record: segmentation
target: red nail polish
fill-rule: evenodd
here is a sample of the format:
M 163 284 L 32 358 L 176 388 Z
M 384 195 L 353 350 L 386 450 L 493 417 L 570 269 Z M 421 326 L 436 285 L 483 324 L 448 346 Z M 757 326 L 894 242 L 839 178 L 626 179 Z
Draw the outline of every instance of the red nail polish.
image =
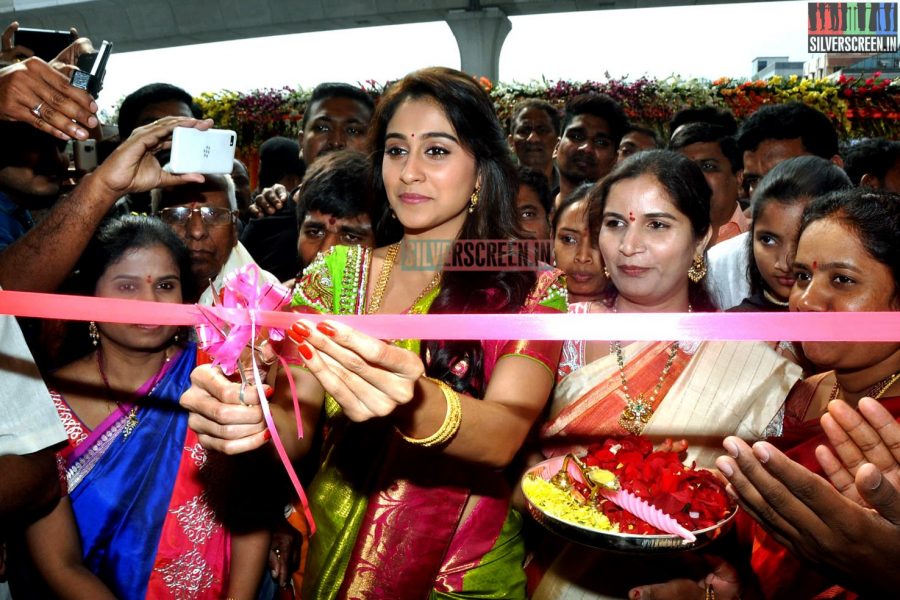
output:
M 298 343 L 298 349 L 300 353 L 304 359 L 308 360 L 312 359 L 313 355 L 312 350 L 307 344 L 303 343 Z
M 271 397 L 274 393 L 274 388 L 267 386 L 264 389 L 265 396 L 267 399 Z
M 265 441 L 269 441 L 271 438 L 272 437 L 270 431 L 267 429 L 266 429 L 263 436 Z
M 287 336 L 296 344 L 301 344 L 306 341 L 307 337 L 296 333 L 293 329 L 287 330 Z
M 303 338 L 308 337 L 311 333 L 308 327 L 298 321 L 297 323 L 292 324 L 291 331 L 295 332 L 298 336 L 302 336 Z
M 334 337 L 337 333 L 336 329 L 327 323 L 323 322 L 317 323 L 317 329 L 324 334 L 330 337 Z

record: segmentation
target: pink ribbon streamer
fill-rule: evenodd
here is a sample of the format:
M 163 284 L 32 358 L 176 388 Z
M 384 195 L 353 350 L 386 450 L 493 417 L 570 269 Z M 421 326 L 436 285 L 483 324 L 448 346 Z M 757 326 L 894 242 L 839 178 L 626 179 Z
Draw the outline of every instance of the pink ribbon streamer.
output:
M 835 313 L 658 313 L 495 315 L 383 315 L 361 316 L 301 315 L 309 321 L 335 319 L 378 339 L 508 340 L 517 339 L 540 340 L 626 340 L 737 341 L 758 340 L 888 342 L 900 341 L 900 312 L 843 312 Z M 250 314 L 246 309 L 218 307 L 201 309 L 196 306 L 116 299 L 5 291 L 0 291 L 0 313 L 26 317 L 168 325 L 197 325 L 209 322 L 204 314 L 215 313 L 224 321 L 237 325 L 250 325 Z M 299 318 L 296 313 L 263 311 L 254 314 L 258 326 L 286 329 Z
M 254 346 L 257 338 L 257 315 L 262 311 L 277 311 L 290 303 L 290 290 L 280 284 L 263 281 L 258 265 L 249 264 L 231 273 L 224 278 L 216 307 L 237 310 L 249 315 L 249 323 L 226 320 L 220 313 L 202 306 L 198 306 L 206 322 L 196 325 L 201 346 L 213 359 L 213 366 L 218 365 L 229 375 L 242 368 L 240 358 L 245 349 L 249 347 L 253 381 L 267 427 L 278 455 L 298 496 L 310 529 L 310 535 L 315 533 L 316 528 L 307 498 L 278 432 L 264 388 Z M 285 360 L 279 353 L 278 358 L 284 367 L 290 387 L 297 427 L 298 439 L 303 437 L 303 426 L 294 380 Z M 267 333 L 268 339 L 279 341 L 284 339 L 284 329 L 270 326 Z

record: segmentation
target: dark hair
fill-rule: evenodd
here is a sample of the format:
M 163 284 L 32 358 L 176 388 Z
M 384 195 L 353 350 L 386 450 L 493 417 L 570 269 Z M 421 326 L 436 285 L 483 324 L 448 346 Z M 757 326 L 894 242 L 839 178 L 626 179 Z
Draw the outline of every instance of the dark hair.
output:
M 712 193 L 699 166 L 681 154 L 667 150 L 648 150 L 634 155 L 619 164 L 591 190 L 589 216 L 592 237 L 599 235 L 605 205 L 611 189 L 616 183 L 637 178 L 646 174 L 652 175 L 665 189 L 679 211 L 688 217 L 695 238 L 701 238 L 709 232 L 711 226 L 710 215 L 710 202 Z M 688 281 L 689 303 L 695 312 L 718 310 L 703 282 L 696 283 Z M 606 303 L 614 301 L 616 291 L 611 280 L 606 295 Z
M 400 223 L 390 218 L 382 173 L 387 125 L 403 102 L 412 99 L 426 99 L 436 103 L 453 127 L 462 147 L 473 155 L 480 180 L 480 200 L 476 209 L 466 216 L 458 239 L 511 239 L 525 236 L 519 229 L 515 207 L 516 171 L 511 159 L 505 136 L 489 96 L 471 77 L 459 71 L 441 66 L 414 71 L 392 86 L 379 102 L 369 131 L 372 154 L 372 174 L 376 200 L 386 206 L 382 222 Z M 431 306 L 429 313 L 477 313 L 514 312 L 520 309 L 536 281 L 535 273 L 530 271 L 451 271 L 443 272 L 441 289 Z M 446 381 L 457 390 L 479 396 L 484 392 L 483 349 L 479 341 L 429 341 L 422 344 L 422 355 L 429 375 Z M 466 360 L 469 366 L 467 372 L 460 376 L 450 370 L 459 360 Z M 399 239 L 403 232 L 397 225 L 382 239 L 387 242 Z
M 695 122 L 683 125 L 672 135 L 668 149 L 677 151 L 696 143 L 706 143 L 717 142 L 723 155 L 728 159 L 731 165 L 732 173 L 737 173 L 742 167 L 743 161 L 734 136 L 728 133 L 728 129 L 720 125 L 701 122 Z
M 202 118 L 202 112 L 199 106 L 195 104 L 191 95 L 181 88 L 167 83 L 153 83 L 144 86 L 126 96 L 119 108 L 118 123 L 119 136 L 121 140 L 127 139 L 136 127 L 139 114 L 149 105 L 169 101 L 177 101 L 186 104 L 195 118 Z
M 894 168 L 900 158 L 900 143 L 882 138 L 872 138 L 863 140 L 847 149 L 844 160 L 844 169 L 854 185 L 860 185 L 862 177 L 868 174 L 881 180 Z
M 300 228 L 308 211 L 315 211 L 341 218 L 350 218 L 365 214 L 369 216 L 374 226 L 377 217 L 373 208 L 370 172 L 371 165 L 367 156 L 359 152 L 351 150 L 341 150 L 325 154 L 308 169 L 300 187 L 297 208 L 297 223 Z
M 305 131 L 312 108 L 315 104 L 331 98 L 345 98 L 356 101 L 366 107 L 370 112 L 374 110 L 375 106 L 374 100 L 366 91 L 359 87 L 344 83 L 330 82 L 326 82 L 318 85 L 313 89 L 302 118 L 301 129 Z
M 832 192 L 815 199 L 804 210 L 800 231 L 800 238 L 809 225 L 817 221 L 828 218 L 836 219 L 856 234 L 859 240 L 870 256 L 890 269 L 894 283 L 894 303 L 900 301 L 900 218 L 900 194 L 867 188 L 853 188 Z
M 630 124 L 623 135 L 623 137 L 628 134 L 634 132 L 639 133 L 651 138 L 653 141 L 656 149 L 664 148 L 665 145 L 662 140 L 659 134 L 655 129 L 639 124 Z
M 830 192 L 847 189 L 853 186 L 843 170 L 824 158 L 813 156 L 802 156 L 792 158 L 779 163 L 762 178 L 752 197 L 751 204 L 751 226 L 747 242 L 750 260 L 748 261 L 747 272 L 751 295 L 762 293 L 765 283 L 755 261 L 754 246 L 755 224 L 765 207 L 774 201 L 785 206 L 807 201 Z
M 608 95 L 595 93 L 588 93 L 575 96 L 568 101 L 565 106 L 562 130 L 565 131 L 575 116 L 586 114 L 604 119 L 609 127 L 612 140 L 616 147 L 629 127 L 629 121 L 620 103 Z
M 551 224 L 551 229 L 554 235 L 557 229 L 562 214 L 575 204 L 587 198 L 589 194 L 596 184 L 592 182 L 585 182 L 576 187 L 571 193 L 562 200 L 559 206 L 554 213 Z M 591 235 L 596 238 L 594 230 L 592 228 Z
M 534 190 L 546 214 L 549 216 L 552 210 L 553 199 L 548 179 L 544 174 L 537 170 L 526 166 L 520 166 L 517 171 L 518 181 L 518 187 L 527 186 Z
M 305 162 L 299 157 L 300 145 L 296 140 L 283 137 L 274 137 L 265 141 L 259 148 L 259 169 L 258 180 L 260 189 L 270 187 L 281 180 L 287 175 L 295 175 L 302 179 L 306 169 Z
M 162 245 L 169 252 L 179 269 L 182 288 L 186 289 L 185 296 L 193 289 L 193 282 L 190 255 L 183 241 L 162 221 L 154 217 L 134 215 L 127 215 L 106 221 L 89 243 L 79 260 L 78 273 L 82 291 L 85 295 L 93 295 L 97 283 L 109 267 L 123 258 L 130 251 Z
M 65 293 L 94 296 L 98 281 L 108 268 L 120 260 L 130 251 L 158 246 L 164 247 L 170 254 L 178 269 L 184 298 L 191 298 L 196 288 L 189 253 L 184 243 L 170 228 L 155 217 L 134 215 L 128 215 L 107 220 L 90 241 L 78 261 L 74 276 L 64 285 Z M 64 364 L 88 353 L 94 348 L 88 343 L 88 324 L 84 322 L 70 324 L 65 335 L 65 341 L 58 364 Z
M 534 108 L 544 111 L 549 117 L 555 133 L 559 136 L 561 129 L 561 120 L 558 110 L 551 104 L 544 100 L 536 98 L 528 98 L 517 103 L 514 108 L 508 120 L 508 133 L 513 134 L 515 130 L 515 124 L 520 114 L 526 110 Z
M 679 127 L 692 123 L 705 123 L 718 126 L 724 128 L 725 135 L 732 136 L 736 134 L 737 130 L 737 122 L 734 116 L 728 109 L 708 105 L 706 106 L 685 108 L 677 112 L 668 123 L 669 136 L 673 135 Z
M 748 117 L 741 125 L 737 139 L 740 152 L 755 151 L 764 140 L 783 140 L 800 138 L 804 148 L 811 154 L 829 159 L 838 153 L 838 135 L 829 118 L 821 112 L 800 102 L 795 101 L 783 104 L 764 106 Z

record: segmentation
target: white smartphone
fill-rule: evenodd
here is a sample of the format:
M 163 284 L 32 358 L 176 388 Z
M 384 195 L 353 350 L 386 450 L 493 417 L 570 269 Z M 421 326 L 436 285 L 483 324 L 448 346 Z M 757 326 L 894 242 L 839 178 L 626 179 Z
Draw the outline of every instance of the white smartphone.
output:
M 92 139 L 81 141 L 75 141 L 73 146 L 74 150 L 74 163 L 77 171 L 89 172 L 94 170 L 98 167 L 98 162 L 96 148 L 96 141 Z
M 210 129 L 205 131 L 192 128 L 176 127 L 173 131 L 170 162 L 165 169 L 172 173 L 230 174 L 233 169 L 233 162 L 236 145 L 236 133 L 231 130 Z

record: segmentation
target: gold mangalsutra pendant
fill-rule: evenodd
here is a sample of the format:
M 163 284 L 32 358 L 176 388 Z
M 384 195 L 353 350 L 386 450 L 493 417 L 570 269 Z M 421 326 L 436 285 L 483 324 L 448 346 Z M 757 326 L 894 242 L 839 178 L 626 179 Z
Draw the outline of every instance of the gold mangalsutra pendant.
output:
M 635 435 L 640 435 L 652 416 L 654 412 L 651 405 L 645 402 L 643 394 L 640 394 L 636 400 L 627 401 L 625 408 L 619 418 L 618 423 L 623 429 Z
M 126 440 L 128 438 L 139 423 L 139 421 L 136 417 L 137 407 L 133 407 L 128 414 L 127 421 L 123 429 L 123 440 Z

